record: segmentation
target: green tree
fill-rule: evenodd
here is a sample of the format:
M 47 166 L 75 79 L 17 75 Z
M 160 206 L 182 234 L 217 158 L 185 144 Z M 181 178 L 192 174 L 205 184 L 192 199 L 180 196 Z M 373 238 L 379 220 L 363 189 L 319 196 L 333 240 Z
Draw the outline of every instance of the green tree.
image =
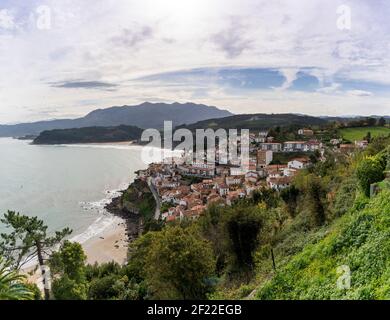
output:
M 293 185 L 289 187 L 284 189 L 280 192 L 280 195 L 282 199 L 285 203 L 287 208 L 288 213 L 292 219 L 295 215 L 297 206 L 297 201 L 299 194 L 299 189 Z
M 324 204 L 325 200 L 324 200 L 326 192 L 323 186 L 320 178 L 313 175 L 308 176 L 306 193 L 307 195 L 308 203 L 310 211 L 314 219 L 316 226 L 320 226 L 324 224 L 326 220 L 326 209 Z
M 34 298 L 34 294 L 30 288 L 25 283 L 25 276 L 21 275 L 15 270 L 10 269 L 10 263 L 6 262 L 1 256 L 0 258 L 0 300 L 30 300 Z
M 65 241 L 61 246 L 59 251 L 53 253 L 49 261 L 50 266 L 52 273 L 56 278 L 53 282 L 52 291 L 55 298 L 61 300 L 75 300 L 86 299 L 87 295 L 87 285 L 85 273 L 86 271 L 85 264 L 87 258 L 80 244 L 75 242 Z
M 146 280 L 152 297 L 159 299 L 204 299 L 210 287 L 207 281 L 209 277 L 213 274 L 215 268 L 215 264 L 210 243 L 202 239 L 189 228 L 184 229 L 178 226 L 172 226 L 155 233 L 147 254 L 145 268 Z
M 123 300 L 140 300 L 145 297 L 146 293 L 145 281 L 137 275 L 142 271 L 140 270 L 134 273 L 134 268 L 130 268 L 129 266 L 122 266 L 117 263 L 112 261 L 107 263 L 90 265 L 86 265 L 86 276 L 89 283 L 88 295 L 88 299 L 99 300 L 110 300 L 114 299 Z M 133 266 L 136 264 L 133 260 Z M 137 268 L 141 268 L 139 264 Z
M 263 224 L 263 218 L 260 209 L 253 206 L 238 205 L 240 206 L 233 207 L 227 216 L 225 224 L 230 245 L 230 250 L 232 253 L 231 265 L 234 269 L 231 271 L 237 271 L 247 273 L 252 271 L 254 266 L 253 253 L 257 246 L 259 234 Z
M 28 289 L 29 290 L 32 292 L 33 296 L 33 300 L 42 300 L 42 293 L 40 289 L 39 288 L 36 283 L 28 282 L 26 282 L 25 285 Z
M 376 122 L 377 122 L 375 118 L 369 117 L 367 118 L 366 119 L 367 126 L 375 126 Z
M 50 258 L 49 262 L 51 269 L 53 275 L 68 275 L 72 279 L 79 280 L 83 280 L 85 277 L 85 265 L 87 257 L 84 252 L 82 247 L 79 243 L 66 240 L 61 246 L 59 251 L 53 253 Z
M 145 272 L 147 265 L 147 257 L 149 253 L 150 248 L 155 240 L 156 236 L 159 232 L 149 232 L 140 237 L 134 241 L 129 245 L 128 259 L 128 263 L 127 267 L 128 271 L 137 279 L 141 282 L 146 276 Z
M 228 240 L 224 232 L 225 231 L 223 222 L 223 218 L 226 212 L 226 209 L 216 204 L 211 204 L 204 212 L 198 221 L 199 226 L 203 236 L 212 243 L 215 259 L 216 257 L 216 272 L 220 275 L 225 267 L 228 253 L 226 249 Z
M 83 300 L 87 299 L 87 290 L 86 283 L 80 283 L 75 280 L 70 278 L 68 275 L 65 275 L 60 278 L 53 280 L 52 290 L 54 297 L 59 300 Z
M 11 233 L 4 233 L 0 235 L 0 254 L 7 258 L 11 263 L 13 268 L 18 269 L 24 264 L 36 258 L 37 258 L 42 271 L 42 275 L 44 284 L 45 299 L 50 299 L 50 292 L 48 286 L 44 283 L 47 281 L 45 267 L 45 256 L 49 256 L 52 248 L 63 240 L 66 236 L 70 235 L 72 231 L 68 228 L 58 231 L 57 230 L 53 236 L 47 236 L 47 227 L 42 220 L 40 220 L 36 217 L 31 217 L 19 214 L 13 211 L 8 211 L 8 213 L 4 214 L 4 218 L 0 220 L 6 227 L 11 229 Z
M 382 127 L 386 125 L 386 121 L 384 117 L 382 117 L 378 119 L 377 124 L 377 125 Z
M 261 189 L 255 190 L 252 194 L 252 200 L 254 204 L 258 204 L 262 202 L 266 203 L 267 207 L 270 208 L 276 207 L 278 203 L 278 198 L 277 193 L 275 190 L 268 188 L 262 187 Z
M 382 163 L 375 157 L 367 157 L 359 163 L 356 169 L 356 173 L 359 180 L 359 183 L 363 191 L 366 196 L 370 196 L 370 185 L 376 182 L 378 182 L 384 179 L 384 168 Z

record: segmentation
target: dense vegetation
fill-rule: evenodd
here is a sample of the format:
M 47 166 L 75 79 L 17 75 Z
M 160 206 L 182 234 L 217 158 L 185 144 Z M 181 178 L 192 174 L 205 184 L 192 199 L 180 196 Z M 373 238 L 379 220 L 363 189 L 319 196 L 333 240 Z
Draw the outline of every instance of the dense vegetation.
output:
M 370 200 L 362 198 L 356 199 L 352 208 L 344 216 L 327 228 L 323 228 L 313 235 L 311 241 L 304 248 L 302 252 L 297 254 L 285 265 L 277 271 L 272 279 L 264 284 L 257 293 L 257 298 L 262 299 L 390 299 L 389 277 L 390 269 L 390 245 L 389 238 L 390 222 L 389 218 L 390 210 L 390 190 L 386 190 Z M 350 288 L 341 288 L 337 287 L 337 281 L 341 275 L 337 269 L 343 267 L 351 273 Z
M 14 270 L 10 269 L 10 263 L 6 262 L 0 256 L 0 300 L 29 300 L 34 297 L 33 290 L 30 290 L 29 286 L 25 281 L 26 278 Z
M 259 299 L 390 299 L 389 279 L 390 269 L 390 190 L 387 176 L 390 169 L 390 137 L 373 138 L 367 149 L 347 155 L 328 149 L 325 155 L 326 160 L 317 162 L 294 178 L 292 185 L 280 193 L 266 188 L 256 191 L 251 198 L 240 200 L 230 207 L 211 205 L 198 220 L 176 222 L 144 230 L 144 234 L 130 244 L 127 264 L 123 266 L 113 263 L 92 266 L 86 264 L 86 258 L 81 246 L 77 243 L 63 242 L 58 252 L 51 255 L 50 264 L 54 277 L 51 297 L 60 299 Z M 123 198 L 132 203 L 147 189 L 145 184 L 127 191 Z M 350 274 L 350 279 L 343 277 Z
M 44 131 L 32 142 L 35 144 L 58 144 L 81 143 L 93 143 L 112 142 L 131 141 L 140 139 L 142 133 L 142 129 L 132 126 L 126 126 L 122 125 L 117 127 L 89 127 L 69 129 L 60 129 Z

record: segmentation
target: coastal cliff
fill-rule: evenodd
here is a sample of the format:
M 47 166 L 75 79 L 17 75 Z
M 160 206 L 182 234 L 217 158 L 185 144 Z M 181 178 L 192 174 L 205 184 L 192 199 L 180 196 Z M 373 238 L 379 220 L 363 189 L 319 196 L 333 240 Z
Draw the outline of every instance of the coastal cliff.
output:
M 139 179 L 136 179 L 126 190 L 122 191 L 121 196 L 112 199 L 112 202 L 106 205 L 106 210 L 113 214 L 121 217 L 127 221 L 127 234 L 130 242 L 143 233 L 145 227 L 149 229 L 149 227 L 152 223 L 156 205 L 153 195 L 146 182 Z

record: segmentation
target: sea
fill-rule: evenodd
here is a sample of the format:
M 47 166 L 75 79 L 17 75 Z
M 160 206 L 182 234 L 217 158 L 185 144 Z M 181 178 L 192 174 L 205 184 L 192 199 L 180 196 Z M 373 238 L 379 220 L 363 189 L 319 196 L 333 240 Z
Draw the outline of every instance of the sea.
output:
M 32 145 L 31 141 L 8 138 L 0 138 L 0 218 L 9 210 L 18 212 L 25 215 L 36 216 L 47 224 L 49 233 L 67 227 L 73 230 L 71 240 L 82 243 L 104 231 L 118 219 L 107 212 L 104 207 L 112 198 L 119 195 L 119 191 L 125 189 L 136 177 L 135 171 L 147 168 L 149 163 L 161 160 L 154 151 L 154 157 L 145 161 L 141 155 L 143 146 L 124 144 L 86 144 L 64 145 Z M 0 232 L 7 232 L 5 226 L 0 221 Z

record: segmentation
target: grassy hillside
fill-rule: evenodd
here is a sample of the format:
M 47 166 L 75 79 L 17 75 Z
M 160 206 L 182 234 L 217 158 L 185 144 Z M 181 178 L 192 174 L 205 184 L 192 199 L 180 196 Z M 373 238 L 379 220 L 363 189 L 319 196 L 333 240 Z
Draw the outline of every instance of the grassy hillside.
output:
M 357 127 L 353 128 L 348 128 L 340 129 L 340 133 L 343 138 L 352 142 L 356 140 L 362 140 L 367 134 L 369 132 L 371 133 L 371 137 L 375 137 L 383 135 L 389 135 L 390 133 L 390 129 L 385 127 Z
M 353 208 L 344 216 L 336 221 L 327 229 L 322 229 L 317 233 L 318 241 L 306 245 L 303 251 L 295 256 L 287 265 L 278 270 L 274 277 L 263 286 L 257 293 L 257 298 L 262 299 L 390 299 L 390 201 L 390 190 L 384 190 L 368 202 L 364 200 L 357 199 Z M 337 273 L 338 266 L 349 266 L 351 273 L 351 289 L 338 289 L 337 280 L 341 273 Z

